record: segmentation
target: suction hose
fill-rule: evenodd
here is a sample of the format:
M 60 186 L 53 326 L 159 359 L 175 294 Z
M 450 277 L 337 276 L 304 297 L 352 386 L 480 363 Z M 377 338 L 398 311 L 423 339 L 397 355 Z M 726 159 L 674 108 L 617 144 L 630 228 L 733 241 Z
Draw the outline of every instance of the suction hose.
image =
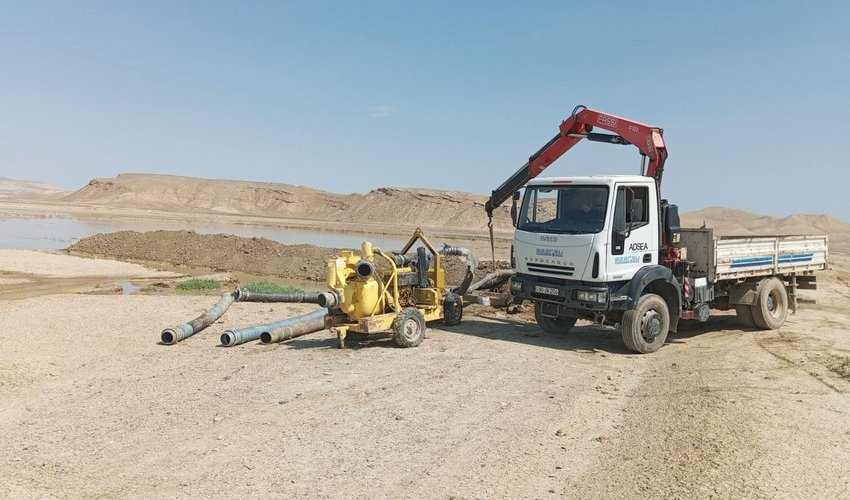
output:
M 454 247 L 444 244 L 439 250 L 439 254 L 446 256 L 460 256 L 467 264 L 467 272 L 465 277 L 461 284 L 452 290 L 452 293 L 462 296 L 467 292 L 473 279 L 474 272 L 477 268 L 478 263 L 476 258 L 468 249 L 460 247 Z
M 172 345 L 185 339 L 201 331 L 206 328 L 222 316 L 234 300 L 234 293 L 225 293 L 217 304 L 200 316 L 187 323 L 163 330 L 161 336 L 162 343 L 168 345 Z
M 277 326 L 262 333 L 260 338 L 263 344 L 275 343 L 294 338 L 325 329 L 325 317 L 327 314 L 327 309 L 319 309 L 318 311 L 297 317 L 292 319 L 290 324 Z
M 327 308 L 322 308 L 315 311 L 299 316 L 272 323 L 257 326 L 225 331 L 221 336 L 221 345 L 228 347 L 237 345 L 262 338 L 264 343 L 278 342 L 288 338 L 292 338 L 324 329 L 324 319 L 328 312 Z M 277 334 L 282 330 L 284 334 Z
M 476 282 L 469 286 L 468 292 L 472 292 L 482 288 L 491 288 L 500 285 L 516 274 L 516 271 L 512 269 L 499 269 L 490 273 L 489 273 Z
M 293 293 L 267 293 L 253 292 L 244 288 L 237 288 L 235 292 L 235 300 L 239 302 L 264 302 L 287 303 L 317 303 L 317 295 L 314 293 L 299 292 Z

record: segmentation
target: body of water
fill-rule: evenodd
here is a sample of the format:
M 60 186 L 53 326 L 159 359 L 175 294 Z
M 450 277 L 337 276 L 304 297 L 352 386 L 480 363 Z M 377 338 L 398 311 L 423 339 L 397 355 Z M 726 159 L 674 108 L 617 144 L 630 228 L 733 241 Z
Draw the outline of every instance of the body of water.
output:
M 86 220 L 68 217 L 37 217 L 33 214 L 17 212 L 5 214 L 0 213 L 0 248 L 57 251 L 68 247 L 78 240 L 95 234 L 128 230 L 143 231 L 166 230 L 193 230 L 201 234 L 225 233 L 245 237 L 261 237 L 287 244 L 311 244 L 324 247 L 339 248 L 359 248 L 364 239 L 385 250 L 399 250 L 408 239 L 355 233 L 343 233 L 250 226 L 200 226 L 172 221 L 112 221 Z

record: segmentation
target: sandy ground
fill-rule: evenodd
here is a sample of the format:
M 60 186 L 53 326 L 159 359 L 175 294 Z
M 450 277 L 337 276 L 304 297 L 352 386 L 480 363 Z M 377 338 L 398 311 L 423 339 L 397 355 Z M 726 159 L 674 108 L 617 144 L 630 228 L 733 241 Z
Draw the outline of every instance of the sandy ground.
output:
M 211 296 L 80 295 L 60 294 L 0 302 L 0 498 L 330 497 L 545 498 L 847 498 L 850 494 L 850 308 L 850 257 L 832 254 L 833 269 L 822 273 L 818 305 L 804 304 L 780 331 L 741 331 L 731 315 L 719 314 L 705 324 L 688 323 L 660 352 L 646 356 L 627 354 L 617 332 L 584 324 L 567 336 L 553 336 L 516 317 L 471 308 L 461 326 L 430 325 L 426 341 L 417 349 L 399 349 L 385 336 L 339 348 L 327 331 L 279 345 L 216 346 L 225 328 L 258 324 L 307 310 L 310 306 L 236 303 L 218 324 L 174 347 L 157 344 L 160 329 L 187 320 L 217 300 Z
M 105 259 L 96 259 L 37 251 L 23 250 L 0 249 L 0 299 L 16 299 L 39 296 L 50 293 L 71 292 L 102 293 L 121 289 L 121 284 L 131 282 L 141 284 L 182 277 L 184 273 L 150 268 L 134 263 Z

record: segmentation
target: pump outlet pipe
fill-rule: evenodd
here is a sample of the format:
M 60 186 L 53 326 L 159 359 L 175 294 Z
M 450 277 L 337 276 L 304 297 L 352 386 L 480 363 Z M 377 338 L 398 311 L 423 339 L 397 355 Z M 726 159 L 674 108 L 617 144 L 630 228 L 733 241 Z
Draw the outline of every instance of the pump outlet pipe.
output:
M 323 308 L 300 316 L 262 325 L 226 331 L 221 335 L 221 345 L 228 347 L 238 345 L 262 338 L 264 343 L 278 342 L 286 338 L 291 338 L 324 329 L 324 319 L 328 312 L 328 308 Z M 271 340 L 277 332 L 282 329 L 291 333 L 295 336 L 283 337 L 278 340 Z M 265 341 L 266 335 L 270 339 Z
M 242 288 L 237 288 L 235 292 L 235 300 L 239 302 L 263 302 L 286 303 L 317 303 L 317 295 L 314 293 L 299 292 L 289 293 L 267 293 L 255 292 Z
M 485 289 L 494 287 L 500 285 L 516 274 L 516 271 L 512 269 L 498 269 L 486 275 L 476 282 L 469 286 L 468 293 L 470 293 L 483 288 Z
M 228 308 L 234 301 L 234 293 L 225 293 L 217 304 L 200 316 L 187 323 L 181 324 L 174 327 L 164 329 L 161 334 L 161 340 L 163 344 L 172 345 L 185 339 L 203 330 L 220 318 Z
M 438 251 L 441 255 L 448 256 L 458 256 L 467 263 L 467 272 L 461 284 L 452 290 L 451 292 L 462 296 L 467 292 L 473 279 L 474 273 L 477 268 L 478 263 L 476 258 L 468 249 L 461 247 L 454 247 L 444 244 Z

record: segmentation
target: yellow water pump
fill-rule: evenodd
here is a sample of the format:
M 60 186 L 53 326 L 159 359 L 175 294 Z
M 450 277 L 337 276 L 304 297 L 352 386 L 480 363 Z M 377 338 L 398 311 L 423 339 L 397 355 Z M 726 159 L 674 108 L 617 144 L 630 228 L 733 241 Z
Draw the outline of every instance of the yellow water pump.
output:
M 327 284 L 330 290 L 319 295 L 319 304 L 329 309 L 325 327 L 336 333 L 342 348 L 348 332 L 367 334 L 391 330 L 397 344 L 403 347 L 416 347 L 423 341 L 427 321 L 444 319 L 447 324 L 458 324 L 462 316 L 462 298 L 446 289 L 445 271 L 442 266 L 441 255 L 428 240 L 421 229 L 417 229 L 400 252 L 387 253 L 367 242 L 362 243 L 360 254 L 347 250 L 327 262 Z M 412 255 L 407 254 L 418 240 L 422 243 Z

